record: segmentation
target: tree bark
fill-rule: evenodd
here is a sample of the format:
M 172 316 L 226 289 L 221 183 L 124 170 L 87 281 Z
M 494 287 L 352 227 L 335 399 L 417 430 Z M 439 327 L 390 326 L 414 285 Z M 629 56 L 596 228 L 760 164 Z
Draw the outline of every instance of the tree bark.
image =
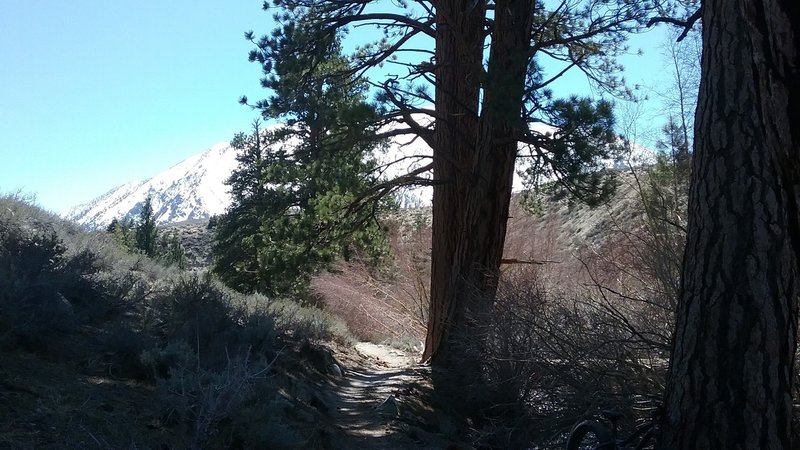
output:
M 437 122 L 435 127 L 432 274 L 429 323 L 423 359 L 445 368 L 458 367 L 465 381 L 477 379 L 480 336 L 476 336 L 474 322 L 489 310 L 494 300 L 505 238 L 517 148 L 517 139 L 525 125 L 521 112 L 529 53 L 533 5 L 531 0 L 505 1 L 496 1 L 494 28 L 487 75 L 482 69 L 484 39 L 485 2 L 442 1 L 437 4 L 436 79 L 436 100 Z
M 671 449 L 719 448 L 790 448 L 793 370 L 796 333 L 797 303 L 800 293 L 798 262 L 800 255 L 800 81 L 800 12 L 791 0 L 705 0 L 703 6 L 703 51 L 701 83 L 695 125 L 694 166 L 689 208 L 689 226 L 675 336 L 667 387 L 661 447 Z
M 483 29 L 486 2 L 478 1 L 471 9 L 469 3 L 458 0 L 443 0 L 436 5 L 436 88 L 435 95 L 437 118 L 434 132 L 433 173 L 434 185 L 432 203 L 433 214 L 432 233 L 432 271 L 428 329 L 423 360 L 436 363 L 449 336 L 452 323 L 458 322 L 463 310 L 456 300 L 458 280 L 464 258 L 457 255 L 459 244 L 467 240 L 466 229 L 462 224 L 466 203 L 465 191 L 469 190 L 470 180 L 465 176 L 478 138 L 478 113 L 480 82 L 482 75 Z

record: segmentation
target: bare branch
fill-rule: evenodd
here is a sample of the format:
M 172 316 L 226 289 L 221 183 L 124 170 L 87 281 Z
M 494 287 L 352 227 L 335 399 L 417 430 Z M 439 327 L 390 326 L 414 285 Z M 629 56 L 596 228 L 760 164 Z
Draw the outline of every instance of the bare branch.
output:
M 376 203 L 379 199 L 400 188 L 406 186 L 414 186 L 433 185 L 434 181 L 430 179 L 419 176 L 433 169 L 433 162 L 422 167 L 390 180 L 375 185 L 360 194 L 350 205 L 347 209 L 348 213 L 356 212 L 363 208 L 365 203 Z
M 391 26 L 406 26 L 431 37 L 435 37 L 435 31 L 431 26 L 433 22 L 431 18 L 424 21 L 417 20 L 403 15 L 387 13 L 371 13 L 365 14 L 361 14 L 351 15 L 344 17 L 329 18 L 326 22 L 336 28 L 342 27 L 351 24 L 361 25 L 368 24 L 382 26 L 386 27 Z M 373 21 L 390 21 L 396 23 L 376 22 Z
M 676 19 L 671 17 L 653 17 L 648 21 L 647 26 L 650 27 L 658 23 L 668 23 L 683 28 L 682 32 L 677 39 L 676 42 L 681 42 L 687 35 L 697 21 L 701 19 L 702 15 L 702 6 L 685 20 Z
M 521 264 L 530 265 L 544 265 L 548 263 L 556 263 L 556 261 L 542 260 L 522 260 L 514 258 L 503 258 L 500 262 L 501 265 Z

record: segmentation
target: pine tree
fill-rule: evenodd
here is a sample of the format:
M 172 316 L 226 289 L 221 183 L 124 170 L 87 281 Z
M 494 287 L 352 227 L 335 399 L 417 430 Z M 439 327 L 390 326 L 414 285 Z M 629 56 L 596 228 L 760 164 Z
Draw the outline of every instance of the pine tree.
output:
M 608 194 L 610 185 L 598 160 L 614 154 L 613 118 L 610 103 L 571 98 L 555 100 L 549 85 L 572 68 L 583 72 L 600 88 L 623 96 L 627 93 L 616 76 L 618 69 L 612 57 L 624 49 L 625 33 L 641 25 L 651 3 L 626 0 L 608 1 L 544 2 L 529 0 L 398 2 L 386 7 L 380 2 L 316 0 L 281 0 L 265 4 L 265 8 L 283 8 L 277 19 L 304 17 L 306 26 L 319 37 L 355 26 L 375 29 L 381 38 L 358 48 L 344 73 L 360 76 L 377 67 L 381 79 L 372 81 L 383 102 L 386 120 L 402 122 L 406 127 L 391 133 L 395 135 L 405 132 L 425 141 L 433 149 L 432 163 L 396 180 L 403 185 L 432 170 L 433 198 L 433 228 L 430 311 L 424 358 L 443 368 L 454 368 L 471 379 L 481 377 L 474 353 L 459 341 L 475 335 L 472 319 L 488 312 L 494 301 L 503 253 L 516 158 L 521 154 L 532 160 L 534 184 L 553 174 L 568 191 L 593 201 Z M 274 61 L 260 57 L 262 46 L 284 35 L 281 30 L 257 42 L 256 60 L 267 70 Z M 539 64 L 539 58 L 553 58 L 564 63 L 564 70 L 546 74 Z M 544 122 L 559 127 L 551 133 L 537 131 L 531 124 Z M 295 52 L 301 55 L 316 48 L 316 39 Z M 419 114 L 427 114 L 431 121 L 419 120 Z
M 227 181 L 232 197 L 232 202 L 225 214 L 218 216 L 215 222 L 215 240 L 213 246 L 214 263 L 213 270 L 226 284 L 235 289 L 247 293 L 264 290 L 260 282 L 268 274 L 260 269 L 258 263 L 258 250 L 263 244 L 260 231 L 265 212 L 264 207 L 267 203 L 265 184 L 266 175 L 262 161 L 262 154 L 265 150 L 259 121 L 254 121 L 252 134 L 238 133 L 231 142 L 232 147 L 237 150 L 238 167 Z
M 112 234 L 116 232 L 120 226 L 119 220 L 117 218 L 113 218 L 112 220 L 106 228 L 106 232 Z
M 800 296 L 800 128 L 800 16 L 796 2 L 773 0 L 703 0 L 701 8 L 682 24 L 688 27 L 701 17 L 703 50 L 689 206 L 688 233 L 672 354 L 667 385 L 661 449 L 723 448 L 728 449 L 793 449 L 795 367 L 798 303 Z
M 370 173 L 375 164 L 369 154 L 376 144 L 373 127 L 375 111 L 365 100 L 366 85 L 341 75 L 348 63 L 342 56 L 338 37 L 310 35 L 300 20 L 285 24 L 279 37 L 263 39 L 259 44 L 260 51 L 250 56 L 270 63 L 262 85 L 273 92 L 272 97 L 257 104 L 265 117 L 279 120 L 287 124 L 262 132 L 256 123 L 250 136 L 238 135 L 231 144 L 240 152 L 239 167 L 229 180 L 234 199 L 233 206 L 218 221 L 215 272 L 229 285 L 242 291 L 258 291 L 275 295 L 301 292 L 307 285 L 310 274 L 327 266 L 339 256 L 349 257 L 356 250 L 375 257 L 383 250 L 383 232 L 373 209 L 350 208 L 354 198 L 374 182 Z M 302 53 L 297 50 L 308 46 L 313 39 L 314 51 Z
M 648 182 L 643 194 L 643 199 L 650 219 L 654 221 L 654 225 L 661 231 L 657 234 L 663 235 L 674 234 L 670 230 L 675 227 L 681 233 L 681 239 L 685 241 L 686 217 L 686 209 L 691 171 L 691 155 L 689 149 L 688 134 L 683 126 L 671 116 L 662 128 L 663 138 L 657 142 L 657 147 L 660 151 L 656 158 L 656 162 L 648 171 Z
M 148 195 L 141 208 L 135 230 L 135 247 L 148 256 L 152 257 L 156 256 L 157 250 L 157 240 L 158 232 L 152 206 L 152 197 Z
M 186 270 L 187 264 L 186 251 L 177 233 L 173 232 L 168 234 L 161 234 L 159 240 L 157 253 L 159 262 L 168 267 L 173 266 L 181 270 Z
M 106 232 L 112 235 L 116 241 L 127 249 L 132 251 L 136 249 L 136 244 L 135 227 L 131 219 L 125 219 L 121 220 L 114 218 L 106 228 Z

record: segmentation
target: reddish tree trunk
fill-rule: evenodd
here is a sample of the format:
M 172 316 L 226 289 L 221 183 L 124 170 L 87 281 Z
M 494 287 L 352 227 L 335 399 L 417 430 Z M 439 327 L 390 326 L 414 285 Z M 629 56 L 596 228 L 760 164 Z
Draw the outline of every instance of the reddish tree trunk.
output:
M 433 236 L 430 314 L 424 359 L 447 368 L 458 367 L 461 372 L 475 372 L 475 345 L 472 321 L 490 308 L 495 296 L 507 225 L 518 136 L 525 125 L 521 113 L 529 51 L 532 16 L 532 1 L 496 1 L 493 37 L 487 75 L 482 65 L 484 39 L 485 5 L 482 1 L 470 7 L 470 2 L 448 1 L 438 3 L 437 16 L 436 122 L 434 160 Z M 478 373 L 464 373 L 467 380 L 474 379 Z
M 433 156 L 433 177 L 435 182 L 432 203 L 433 213 L 432 236 L 432 266 L 429 321 L 423 359 L 437 362 L 451 331 L 451 326 L 463 312 L 462 305 L 455 301 L 458 281 L 462 273 L 463 255 L 458 254 L 467 238 L 463 224 L 467 201 L 465 193 L 469 191 L 472 180 L 463 175 L 469 170 L 478 135 L 478 114 L 480 81 L 482 74 L 483 31 L 485 2 L 481 0 L 470 9 L 468 3 L 458 0 L 443 0 L 436 5 L 436 107 L 435 144 Z

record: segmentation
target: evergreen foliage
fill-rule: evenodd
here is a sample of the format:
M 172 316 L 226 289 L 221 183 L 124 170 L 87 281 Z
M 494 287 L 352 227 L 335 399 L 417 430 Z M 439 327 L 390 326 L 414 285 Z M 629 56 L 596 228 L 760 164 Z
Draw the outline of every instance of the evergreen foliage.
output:
M 213 215 L 209 218 L 206 229 L 207 228 L 208 230 L 212 230 L 217 227 L 219 217 L 217 215 Z
M 527 157 L 535 169 L 529 173 L 533 185 L 554 180 L 571 193 L 595 203 L 608 196 L 614 185 L 598 160 L 612 158 L 617 148 L 610 103 L 577 98 L 553 99 L 550 84 L 572 69 L 582 71 L 596 87 L 615 96 L 632 97 L 619 76 L 620 67 L 613 59 L 624 51 L 626 34 L 641 27 L 655 5 L 651 2 L 615 1 L 536 2 L 532 0 L 463 2 L 454 0 L 385 3 L 350 0 L 277 0 L 263 4 L 266 10 L 278 9 L 276 22 L 304 24 L 313 38 L 305 40 L 291 53 L 302 56 L 291 63 L 304 66 L 303 74 L 316 70 L 317 62 L 310 58 L 332 34 L 354 28 L 374 31 L 376 40 L 357 47 L 340 75 L 371 83 L 378 93 L 383 119 L 407 126 L 385 133 L 394 136 L 408 133 L 426 142 L 432 149 L 431 163 L 394 180 L 394 187 L 418 183 L 433 184 L 433 210 L 430 315 L 423 358 L 442 368 L 457 368 L 468 385 L 482 376 L 473 355 L 460 353 L 459 336 L 474 335 L 472 314 L 480 315 L 492 308 L 500 274 L 515 165 L 518 157 Z M 273 43 L 288 40 L 294 28 L 287 26 L 257 41 L 251 59 L 260 63 L 267 74 L 282 60 L 269 57 Z M 542 61 L 560 62 L 563 69 L 546 72 Z M 479 297 L 484 300 L 467 304 L 466 297 Z M 275 102 L 265 101 L 257 105 L 269 109 Z M 368 81 L 367 74 L 375 74 L 381 79 Z M 548 131 L 533 124 L 550 125 Z
M 303 290 L 313 272 L 327 266 L 338 256 L 348 258 L 355 252 L 362 252 L 374 258 L 379 257 L 385 245 L 382 228 L 376 219 L 377 208 L 358 208 L 351 206 L 361 193 L 374 183 L 372 150 L 378 145 L 374 130 L 375 108 L 366 102 L 367 85 L 343 74 L 349 64 L 342 55 L 338 36 L 309 33 L 300 19 L 286 23 L 273 37 L 263 37 L 249 58 L 264 64 L 265 76 L 261 84 L 272 92 L 272 96 L 255 104 L 265 118 L 276 119 L 286 124 L 264 130 L 255 122 L 251 135 L 237 134 L 231 145 L 239 151 L 239 167 L 228 180 L 234 200 L 227 213 L 219 218 L 217 225 L 214 272 L 231 287 L 244 292 L 256 291 L 274 295 L 296 293 Z M 297 49 L 309 48 L 311 42 L 313 51 L 302 52 Z
M 257 290 L 260 274 L 258 268 L 258 248 L 262 246 L 262 237 L 259 230 L 266 200 L 263 177 L 261 133 L 258 123 L 254 123 L 254 132 L 249 136 L 239 132 L 231 143 L 238 152 L 237 159 L 240 164 L 227 181 L 231 188 L 232 202 L 226 214 L 218 216 L 215 227 L 215 241 L 213 246 L 214 262 L 213 271 L 229 286 L 241 292 L 252 292 Z
M 117 218 L 113 218 L 112 220 L 106 228 L 106 232 L 112 234 L 117 230 L 120 226 L 119 220 Z
M 650 218 L 660 223 L 659 227 L 664 235 L 674 234 L 677 230 L 681 235 L 681 240 L 685 239 L 686 221 L 686 209 L 688 201 L 689 187 L 691 172 L 691 155 L 689 151 L 690 145 L 688 134 L 684 128 L 671 117 L 662 129 L 663 137 L 658 143 L 659 153 L 655 164 L 648 171 L 648 184 L 643 193 L 645 206 Z
M 141 209 L 137 220 L 126 219 L 120 220 L 115 217 L 106 228 L 106 232 L 114 237 L 117 242 L 132 252 L 139 252 L 157 260 L 165 266 L 174 266 L 183 271 L 188 265 L 185 249 L 176 233 L 161 234 L 155 222 L 155 218 L 152 206 L 152 198 L 148 195 Z
M 178 269 L 185 270 L 188 264 L 185 250 L 177 234 L 173 233 L 169 235 L 164 234 L 160 236 L 158 244 L 158 259 L 166 266 L 174 266 Z
M 110 224 L 106 227 L 106 232 L 114 236 L 115 240 L 129 250 L 133 251 L 136 247 L 135 225 L 131 219 L 125 219 L 119 220 L 115 217 Z
M 135 231 L 135 247 L 148 256 L 155 257 L 157 250 L 157 240 L 158 232 L 154 216 L 152 205 L 152 197 L 148 195 L 141 209 Z

